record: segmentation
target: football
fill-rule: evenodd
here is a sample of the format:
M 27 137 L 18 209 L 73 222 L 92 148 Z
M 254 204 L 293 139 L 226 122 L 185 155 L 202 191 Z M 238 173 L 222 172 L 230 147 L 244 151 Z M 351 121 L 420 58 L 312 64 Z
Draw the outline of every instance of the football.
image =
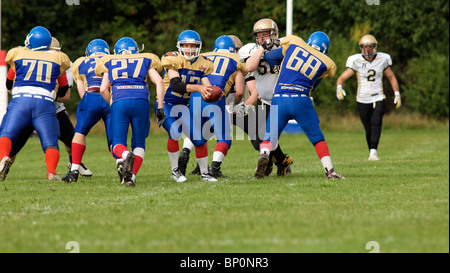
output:
M 214 86 L 208 86 L 213 89 L 210 92 L 210 97 L 206 100 L 204 101 L 211 103 L 218 101 L 222 96 L 223 92 L 221 88 L 217 86 L 213 85 Z

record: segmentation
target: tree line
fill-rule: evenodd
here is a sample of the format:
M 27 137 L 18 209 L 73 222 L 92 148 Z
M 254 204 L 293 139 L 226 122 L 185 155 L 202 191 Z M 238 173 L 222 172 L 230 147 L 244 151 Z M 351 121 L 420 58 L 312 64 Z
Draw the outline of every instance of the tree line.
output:
M 124 0 L 118 1 L 98 0 L 60 1 L 48 0 L 2 0 L 2 31 L 2 49 L 7 50 L 23 43 L 27 34 L 34 26 L 43 25 L 62 43 L 62 49 L 74 61 L 85 54 L 86 45 L 93 39 L 100 38 L 108 42 L 112 52 L 115 43 L 120 37 L 128 36 L 145 45 L 144 52 L 151 52 L 161 56 L 166 52 L 176 50 L 176 44 L 179 33 L 187 29 L 194 29 L 201 35 L 203 43 L 202 52 L 212 51 L 215 39 L 220 35 L 231 34 L 238 36 L 244 44 L 252 41 L 252 25 L 261 18 L 270 18 L 277 22 L 280 37 L 286 36 L 286 1 L 260 0 L 229 0 L 225 1 L 203 0 Z M 365 34 L 370 33 L 378 39 L 378 51 L 389 53 L 393 61 L 392 69 L 398 78 L 403 101 L 402 111 L 419 113 L 436 118 L 449 118 L 449 2 L 444 0 L 421 1 L 417 0 L 376 1 L 358 0 L 326 0 L 318 1 L 294 0 L 292 33 L 306 40 L 310 34 L 318 30 L 326 32 L 331 40 L 329 55 L 337 65 L 337 74 L 344 72 L 347 57 L 359 52 L 358 41 Z M 346 81 L 344 88 L 348 94 L 344 101 L 338 101 L 335 96 L 337 75 L 335 78 L 324 80 L 313 94 L 317 111 L 337 111 L 341 113 L 355 113 L 356 79 Z M 387 100 L 387 112 L 394 110 L 393 93 L 387 80 L 384 84 Z M 74 91 L 71 100 L 66 106 L 70 113 L 75 113 L 79 98 Z

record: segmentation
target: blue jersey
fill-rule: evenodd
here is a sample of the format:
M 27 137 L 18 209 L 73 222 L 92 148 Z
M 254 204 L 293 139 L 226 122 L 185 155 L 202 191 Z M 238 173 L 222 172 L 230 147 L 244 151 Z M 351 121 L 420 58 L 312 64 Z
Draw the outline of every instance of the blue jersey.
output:
M 281 43 L 282 49 L 283 60 L 281 64 L 280 71 L 274 91 L 274 94 L 303 94 L 309 96 L 314 89 L 320 82 L 323 77 L 333 77 L 336 71 L 336 65 L 329 57 L 308 45 L 304 40 L 296 36 L 290 35 L 283 38 Z M 265 58 L 269 59 L 278 53 L 276 52 L 270 52 L 265 55 Z
M 224 96 L 226 97 L 231 88 L 234 84 L 236 75 L 238 71 L 242 71 L 244 76 L 248 73 L 245 67 L 244 63 L 239 62 L 239 57 L 237 53 L 226 53 L 211 52 L 202 54 L 212 61 L 214 65 L 214 71 L 208 75 L 209 82 L 213 85 L 219 86 L 224 92 Z
M 104 56 L 98 60 L 95 68 L 95 72 L 97 76 L 103 75 L 103 73 L 107 73 L 112 87 L 111 91 L 112 95 L 112 103 L 119 100 L 126 99 L 142 99 L 149 100 L 149 93 L 147 85 L 148 71 L 153 68 L 160 73 L 161 69 L 161 63 L 159 57 L 151 53 L 143 53 L 139 54 L 132 54 L 110 55 Z
M 177 54 L 177 56 L 163 56 L 161 60 L 162 65 L 164 69 L 164 87 L 165 91 L 164 102 L 176 105 L 180 104 L 184 105 L 188 105 L 191 93 L 187 93 L 181 94 L 173 90 L 170 84 L 170 80 L 166 72 L 170 69 L 179 72 L 181 81 L 187 84 L 201 84 L 202 78 L 206 77 L 213 72 L 214 66 L 212 62 L 208 59 L 202 56 L 200 56 L 191 61 L 186 60 L 183 56 Z
M 100 87 L 102 79 L 102 77 L 95 75 L 95 67 L 97 60 L 104 55 L 96 55 L 98 56 L 85 57 L 81 57 L 76 60 L 72 67 L 72 73 L 74 78 L 82 80 L 84 83 L 86 88 L 89 87 Z
M 62 75 L 66 70 L 70 68 L 70 59 L 65 53 L 53 51 L 34 51 L 25 47 L 15 48 L 8 51 L 5 61 L 9 64 L 16 74 L 14 81 L 14 87 L 31 86 L 43 88 L 51 93 L 56 87 L 58 77 Z

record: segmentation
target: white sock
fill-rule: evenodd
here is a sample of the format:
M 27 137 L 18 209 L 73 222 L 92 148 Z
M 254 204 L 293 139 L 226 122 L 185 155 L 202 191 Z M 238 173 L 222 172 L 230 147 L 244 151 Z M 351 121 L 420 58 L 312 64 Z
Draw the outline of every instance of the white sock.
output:
M 270 154 L 270 150 L 267 148 L 262 148 L 260 151 L 260 153 L 261 155 L 265 153 L 268 155 Z
M 78 170 L 79 170 L 80 165 L 78 164 L 76 164 L 72 163 L 71 170 L 71 171 Z
M 191 140 L 187 137 L 184 140 L 183 144 L 183 148 L 186 148 L 190 150 L 191 152 L 195 147 Z
M 225 156 L 222 152 L 218 151 L 215 151 L 213 154 L 213 161 L 222 162 L 223 162 L 223 161 L 225 157 Z
M 320 160 L 322 164 L 325 171 L 328 171 L 332 169 L 333 167 L 331 161 L 331 157 L 329 156 L 325 156 L 320 159 Z
M 168 152 L 171 165 L 173 171 L 174 168 L 178 167 L 178 161 L 179 151 L 175 152 L 172 152 L 174 153 Z
M 204 172 L 208 172 L 208 157 L 204 157 L 202 158 L 197 158 L 197 162 L 198 162 L 201 174 L 206 173 Z
M 129 151 L 127 150 L 123 152 L 121 156 L 123 158 L 121 159 L 126 159 L 126 158 L 129 153 Z
M 368 155 L 373 155 L 377 156 L 377 149 L 370 149 L 370 154 Z

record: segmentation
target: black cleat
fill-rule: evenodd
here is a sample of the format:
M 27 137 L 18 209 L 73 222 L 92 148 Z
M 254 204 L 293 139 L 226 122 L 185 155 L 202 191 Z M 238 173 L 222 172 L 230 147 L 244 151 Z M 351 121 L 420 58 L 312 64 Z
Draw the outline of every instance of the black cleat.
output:
M 131 181 L 132 180 L 133 168 L 135 156 L 132 152 L 129 152 L 129 153 L 126 158 L 123 162 L 124 163 L 123 168 L 123 173 L 122 171 L 123 177 L 123 181 L 126 183 Z
M 119 177 L 120 183 L 123 184 L 124 184 L 123 175 L 123 169 L 124 163 L 123 161 L 119 161 L 117 164 L 117 170 Z
M 284 160 L 281 164 L 278 165 L 277 176 L 284 176 L 287 172 L 287 170 L 293 162 L 292 158 L 291 157 L 286 155 L 285 159 Z
M 325 173 L 328 179 L 345 179 L 345 177 L 335 172 L 336 171 L 332 168 L 331 170 L 327 171 L 325 172 L 327 173 Z
M 192 171 L 188 174 L 190 175 L 201 175 L 200 169 L 198 163 L 196 167 L 193 171 Z
M 73 182 L 77 182 L 78 177 L 79 173 L 78 169 L 73 171 L 69 171 L 61 180 L 64 182 L 68 183 Z

